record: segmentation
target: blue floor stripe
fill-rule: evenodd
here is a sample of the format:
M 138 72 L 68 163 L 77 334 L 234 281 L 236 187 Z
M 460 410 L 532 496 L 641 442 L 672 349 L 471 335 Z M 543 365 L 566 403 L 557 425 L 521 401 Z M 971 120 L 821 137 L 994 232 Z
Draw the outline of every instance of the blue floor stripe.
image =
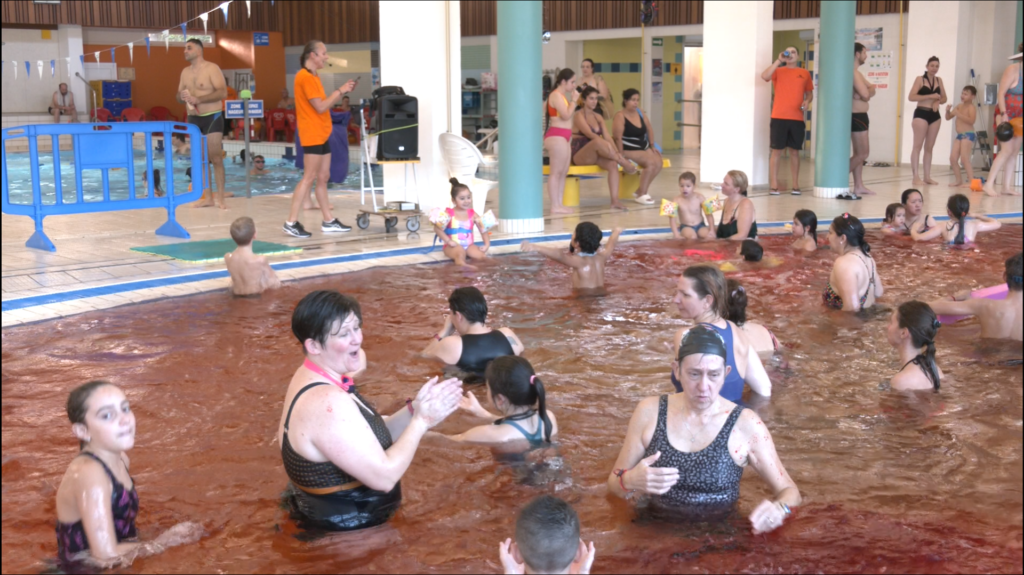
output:
M 144 289 L 162 287 L 229 277 L 227 270 L 214 270 L 185 275 L 127 282 L 118 284 L 74 290 L 57 293 L 13 299 L 2 302 L 2 312 L 10 311 L 42 305 L 76 300 L 90 297 L 131 292 Z M 271 267 L 276 270 L 283 271 L 317 266 L 424 254 L 424 246 L 374 252 L 339 255 L 303 260 L 273 263 Z M 491 246 L 502 246 L 515 245 L 527 240 L 533 242 L 568 241 L 573 236 L 568 233 L 541 236 L 499 239 L 491 242 Z M 622 236 L 642 236 L 672 233 L 669 227 L 632 229 L 622 231 Z M 1000 213 L 988 215 L 997 219 L 1011 219 L 1024 217 L 1023 212 Z M 762 228 L 783 228 L 792 222 L 764 222 L 757 225 Z M 883 218 L 867 218 L 860 220 L 865 223 L 880 223 Z M 939 221 L 948 221 L 948 216 L 934 218 Z M 611 232 L 605 232 L 605 237 L 609 236 Z

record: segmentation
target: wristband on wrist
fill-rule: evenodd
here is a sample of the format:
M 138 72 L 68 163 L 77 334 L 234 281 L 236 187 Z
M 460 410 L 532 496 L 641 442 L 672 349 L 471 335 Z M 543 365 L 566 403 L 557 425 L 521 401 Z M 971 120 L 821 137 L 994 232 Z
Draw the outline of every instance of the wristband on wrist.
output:
M 620 486 L 624 492 L 628 495 L 633 494 L 634 490 L 627 489 L 624 484 L 624 474 L 631 470 L 621 469 L 615 469 L 614 473 L 619 479 Z
M 780 507 L 786 517 L 792 514 L 791 508 L 787 505 L 781 501 L 777 501 L 776 504 Z
M 406 401 L 406 405 L 410 414 L 414 416 L 415 412 L 413 405 L 413 401 L 411 398 L 407 398 Z

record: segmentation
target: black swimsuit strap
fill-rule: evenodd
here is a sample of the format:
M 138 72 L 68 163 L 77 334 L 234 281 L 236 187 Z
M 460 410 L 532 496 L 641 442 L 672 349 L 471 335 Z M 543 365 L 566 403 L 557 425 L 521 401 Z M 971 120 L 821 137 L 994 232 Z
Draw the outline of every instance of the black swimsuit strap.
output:
M 290 422 L 290 418 L 296 402 L 305 392 L 315 387 L 331 384 L 324 382 L 317 382 L 315 383 L 309 384 L 304 387 L 294 396 L 288 411 L 284 427 L 284 434 L 287 435 Z
M 494 422 L 494 425 L 500 425 L 504 423 L 523 420 L 531 418 L 537 413 L 535 410 L 531 409 L 525 412 L 511 416 L 504 417 L 499 419 Z

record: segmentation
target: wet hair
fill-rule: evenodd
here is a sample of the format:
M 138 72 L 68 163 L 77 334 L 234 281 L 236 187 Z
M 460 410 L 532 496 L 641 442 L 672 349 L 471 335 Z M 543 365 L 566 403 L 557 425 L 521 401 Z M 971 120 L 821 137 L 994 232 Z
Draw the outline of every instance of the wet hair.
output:
M 66 412 L 69 419 L 72 424 L 84 424 L 88 409 L 87 403 L 94 391 L 101 387 L 108 385 L 113 385 L 108 382 L 100 380 L 94 380 L 76 387 L 69 395 L 66 404 Z M 86 444 L 84 441 L 80 441 L 80 450 L 84 448 Z
M 975 86 L 971 85 L 966 85 L 963 89 L 962 91 L 966 91 L 970 93 L 974 96 L 978 95 L 977 94 L 977 90 Z
M 191 44 L 198 47 L 200 51 L 204 51 L 204 46 L 201 40 L 193 37 L 194 38 L 189 38 L 186 42 L 186 44 Z
M 186 178 L 187 176 L 191 182 L 192 179 L 192 171 L 191 167 L 187 167 L 185 172 Z
M 727 360 L 728 352 L 725 342 L 721 335 L 714 329 L 705 325 L 697 325 L 686 333 L 683 337 L 676 355 L 676 360 L 681 363 L 688 355 L 714 355 Z
M 467 185 L 459 182 L 456 178 L 452 177 L 449 181 L 451 185 L 451 197 L 452 201 L 455 201 L 457 197 L 462 190 L 471 191 Z
M 627 102 L 635 95 L 639 95 L 640 93 L 639 91 L 633 88 L 629 88 L 624 90 L 622 96 L 623 97 L 622 106 L 625 108 Z
M 764 249 L 756 240 L 748 239 L 742 241 L 740 252 L 740 256 L 741 254 L 746 262 L 758 262 L 762 260 Z
M 727 319 L 740 326 L 746 323 L 746 311 L 748 303 L 747 295 L 744 288 L 740 282 L 734 279 L 727 280 L 728 300 L 728 315 Z
M 1005 274 L 1008 286 L 1011 291 L 1024 291 L 1024 268 L 1024 252 L 1019 252 L 1005 261 Z
M 914 193 L 920 194 L 923 200 L 923 194 L 920 190 L 911 188 L 904 190 L 901 196 L 901 203 L 905 206 L 907 205 L 910 198 Z
M 545 440 L 550 443 L 552 430 L 552 425 L 546 410 L 545 389 L 540 379 L 536 374 L 530 362 L 524 358 L 512 355 L 498 357 L 489 363 L 485 371 L 485 378 L 493 398 L 499 394 L 507 398 L 512 406 L 521 407 L 530 407 L 537 406 L 537 412 L 543 423 Z M 494 421 L 496 425 L 503 423 L 505 418 Z
M 835 218 L 832 223 L 832 227 L 837 235 L 846 237 L 849 245 L 852 247 L 859 247 L 861 251 L 864 255 L 869 255 L 870 247 L 865 238 L 865 229 L 862 223 L 859 219 L 852 215 L 846 213 Z
M 540 495 L 522 509 L 516 521 L 515 534 L 515 542 L 526 564 L 533 571 L 539 573 L 556 573 L 566 570 L 572 563 L 576 556 L 580 539 L 580 522 L 577 514 L 568 503 L 550 495 Z
M 697 295 L 702 298 L 711 295 L 713 300 L 712 308 L 719 317 L 724 319 L 728 317 L 728 303 L 726 281 L 723 273 L 718 267 L 707 265 L 695 265 L 685 269 L 682 275 L 693 282 L 693 288 Z
M 318 290 L 308 294 L 297 304 L 292 316 L 292 330 L 306 354 L 305 342 L 310 339 L 324 346 L 336 322 L 344 322 L 351 315 L 355 315 L 360 326 L 362 325 L 361 309 L 357 300 L 333 290 Z
M 235 243 L 240 246 L 250 245 L 256 232 L 254 222 L 252 218 L 243 216 L 234 220 L 230 227 L 230 234 Z
M 911 301 L 901 304 L 897 310 L 898 324 L 901 329 L 907 329 L 911 337 L 912 344 L 919 349 L 925 347 L 924 353 L 919 353 L 911 362 L 919 367 L 933 384 L 934 390 L 938 390 L 940 386 L 940 378 L 935 361 L 935 338 L 941 325 L 935 313 L 928 304 L 918 301 Z
M 239 153 L 239 158 L 242 160 L 243 164 L 246 160 L 246 150 L 242 149 Z
M 306 67 L 306 63 L 310 55 L 315 52 L 318 48 L 323 42 L 316 40 L 310 40 L 304 47 L 299 59 L 300 67 L 308 69 Z
M 861 52 L 866 50 L 866 46 L 859 42 L 856 42 L 854 46 L 854 51 L 855 55 L 860 53 Z
M 679 183 L 685 180 L 690 182 L 696 185 L 696 177 L 694 173 L 689 171 L 681 173 L 678 179 Z
M 741 194 L 745 197 L 748 195 L 747 190 L 749 183 L 748 178 L 744 171 L 736 170 L 727 171 L 727 176 L 731 178 L 733 185 L 739 188 Z
M 575 76 L 575 72 L 571 69 L 567 68 L 562 68 L 556 76 L 555 83 L 556 86 L 560 85 L 565 82 L 571 79 Z
M 174 133 L 171 138 L 177 139 L 181 142 L 184 143 L 186 142 L 186 138 L 185 134 L 178 133 Z
M 575 229 L 575 240 L 579 246 L 581 253 L 588 254 L 596 253 L 599 248 L 603 238 L 603 234 L 598 226 L 591 222 L 580 222 Z
M 486 300 L 480 289 L 470 286 L 459 288 L 453 291 L 448 300 L 450 310 L 454 313 L 459 312 L 470 324 L 481 323 L 485 323 L 488 312 L 488 309 Z
M 965 220 L 970 210 L 970 200 L 962 194 L 954 194 L 947 200 L 947 207 L 952 217 L 957 223 L 957 234 L 953 242 L 956 245 L 962 245 L 965 241 Z
M 886 208 L 884 222 L 887 223 L 893 223 L 899 210 L 902 209 L 906 210 L 904 204 L 900 203 L 890 203 Z
M 813 211 L 805 209 L 800 209 L 794 215 L 794 219 L 800 223 L 811 236 L 812 236 L 816 245 L 818 243 L 817 228 L 818 221 L 816 215 Z

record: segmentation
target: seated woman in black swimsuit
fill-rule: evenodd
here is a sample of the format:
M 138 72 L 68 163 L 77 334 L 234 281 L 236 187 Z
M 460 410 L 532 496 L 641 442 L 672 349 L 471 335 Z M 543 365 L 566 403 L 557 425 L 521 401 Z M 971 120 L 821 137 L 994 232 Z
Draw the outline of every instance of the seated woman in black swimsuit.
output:
M 829 243 L 832 251 L 839 256 L 836 260 L 823 296 L 824 305 L 834 309 L 850 312 L 859 312 L 873 306 L 877 298 L 881 297 L 884 292 L 882 281 L 877 272 L 876 263 L 869 254 L 870 246 L 865 240 L 865 228 L 858 218 L 847 213 L 835 218 L 829 230 Z
M 485 325 L 488 312 L 487 302 L 480 290 L 474 287 L 465 287 L 454 290 L 449 298 L 449 305 L 452 315 L 446 316 L 444 326 L 422 353 L 426 356 L 459 368 L 462 372 L 473 377 L 465 378 L 465 383 L 482 383 L 484 373 L 491 360 L 504 355 L 520 355 L 524 350 L 524 346 L 513 331 L 505 326 L 494 331 Z
M 721 397 L 720 392 L 728 372 L 725 343 L 715 331 L 697 325 L 686 334 L 677 353 L 677 371 L 685 393 L 643 399 L 631 418 L 625 440 L 607 484 L 611 493 L 624 498 L 636 493 L 650 496 L 653 507 L 682 515 L 703 517 L 729 514 L 739 500 L 739 487 L 744 467 L 750 464 L 769 485 L 774 495 L 771 500 L 764 500 L 751 512 L 750 519 L 755 534 L 779 528 L 792 509 L 801 503 L 801 494 L 780 461 L 770 434 L 757 414 Z
M 362 340 L 361 311 L 357 301 L 334 291 L 315 291 L 304 297 L 293 311 L 292 330 L 302 347 L 306 360 L 296 371 L 287 389 L 277 436 L 285 469 L 290 481 L 284 500 L 300 527 L 339 531 L 360 529 L 385 523 L 397 510 L 401 501 L 400 480 L 410 465 L 423 436 L 457 408 L 461 395 L 461 383 L 454 378 L 439 383 L 436 377 L 422 387 L 414 400 L 408 399 L 405 406 L 391 416 L 381 416 L 358 392 L 352 380 L 342 374 L 358 370 Z
M 723 178 L 722 194 L 726 199 L 722 212 L 721 223 L 715 226 L 714 233 L 717 238 L 738 241 L 749 239 L 756 239 L 758 232 L 756 220 L 756 212 L 753 202 L 747 198 L 748 179 L 744 172 L 737 170 L 732 170 Z
M 130 565 L 134 559 L 158 553 L 169 547 L 196 542 L 204 532 L 200 524 L 187 522 L 178 524 L 151 541 L 138 542 L 135 522 L 139 509 L 139 499 L 134 482 L 128 471 L 129 461 L 126 452 L 135 445 L 135 416 L 123 391 L 116 386 L 102 381 L 93 381 L 80 386 L 70 393 L 66 406 L 73 433 L 80 441 L 80 453 L 71 461 L 56 495 L 58 558 L 64 569 L 80 560 L 106 568 L 122 564 Z
M 619 165 L 627 175 L 637 173 L 637 168 L 619 152 L 605 128 L 605 123 L 601 113 L 596 110 L 600 93 L 597 88 L 589 86 L 582 90 L 580 98 L 584 104 L 573 115 L 573 134 L 571 145 L 572 163 L 577 166 L 598 165 L 607 172 L 611 206 L 616 209 L 626 210 L 619 200 Z

